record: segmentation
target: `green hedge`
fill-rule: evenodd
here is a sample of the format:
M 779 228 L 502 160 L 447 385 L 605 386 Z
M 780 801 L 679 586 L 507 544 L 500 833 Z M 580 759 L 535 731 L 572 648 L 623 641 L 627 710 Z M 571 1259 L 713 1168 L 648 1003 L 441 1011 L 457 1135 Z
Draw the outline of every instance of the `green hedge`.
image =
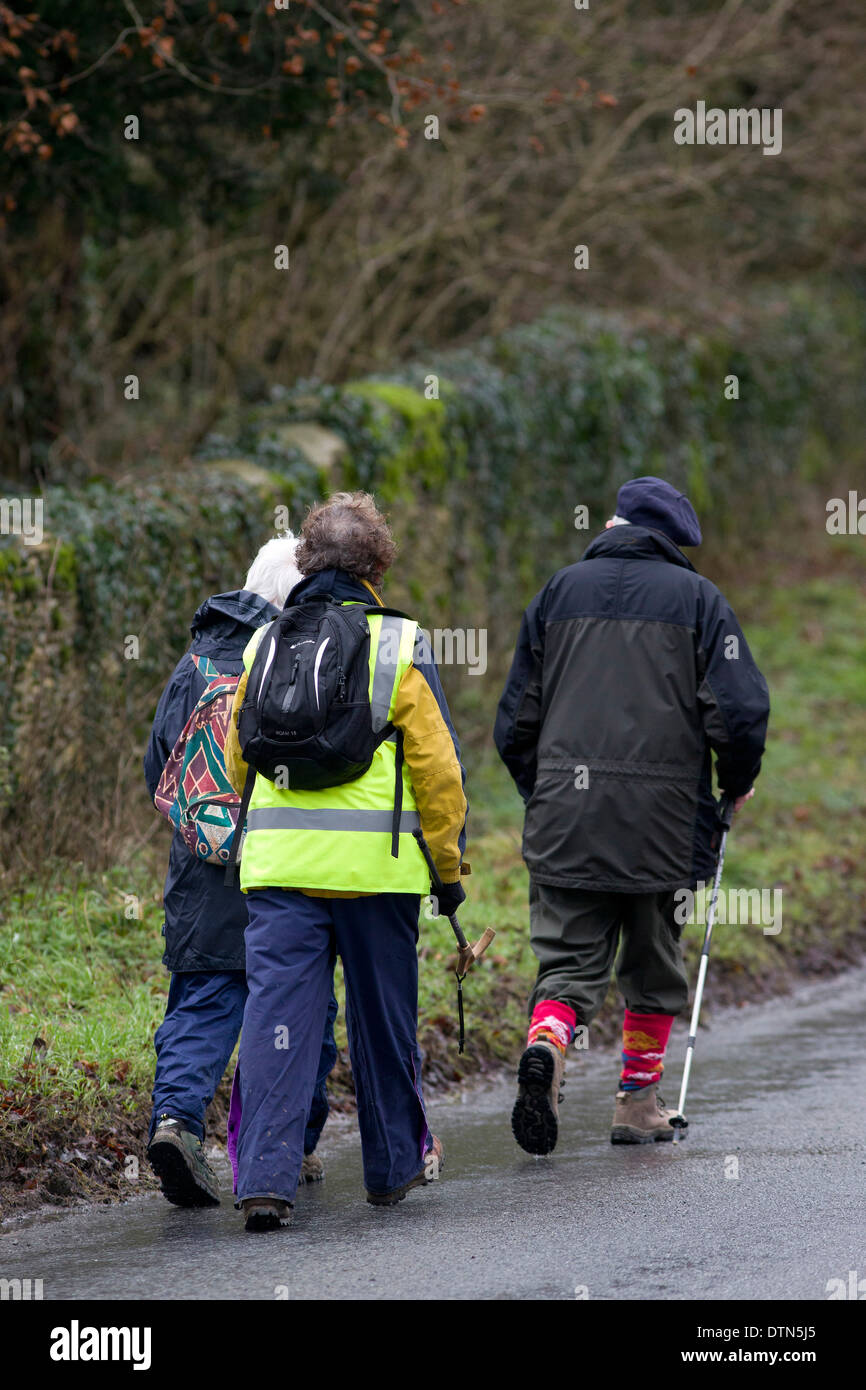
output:
M 247 413 L 230 442 L 255 457 L 272 458 L 289 421 L 317 421 L 345 443 L 340 472 L 347 486 L 368 488 L 392 510 L 404 553 L 394 575 L 393 598 L 422 605 L 425 620 L 488 624 L 494 652 L 511 644 L 515 616 L 555 567 L 574 559 L 612 510 L 617 487 L 630 476 L 662 474 L 689 493 L 715 542 L 742 548 L 810 482 L 821 481 L 859 437 L 866 412 L 861 387 L 866 351 L 863 303 L 850 297 L 793 290 L 762 305 L 756 333 L 754 317 L 702 338 L 651 318 L 640 323 L 615 314 L 560 312 L 459 352 L 436 354 L 386 378 L 330 387 L 305 382 Z M 574 508 L 589 507 L 590 529 L 576 533 Z M 724 382 L 732 374 L 738 378 L 739 400 L 725 399 Z M 424 384 L 436 376 L 440 399 L 426 399 Z
M 239 585 L 253 552 L 274 528 L 275 507 L 284 506 L 297 526 L 309 501 L 337 486 L 369 488 L 390 510 L 402 551 L 388 595 L 430 625 L 487 628 L 492 670 L 487 680 L 445 678 L 470 726 L 488 726 L 493 688 L 527 598 L 557 566 L 575 558 L 611 510 L 617 485 L 632 475 L 658 472 L 688 491 L 712 532 L 744 541 L 800 482 L 821 477 L 842 445 L 831 429 L 859 430 L 863 415 L 856 386 L 862 377 L 863 339 L 860 306 L 793 293 L 766 308 L 760 326 L 699 338 L 664 323 L 560 312 L 464 351 L 432 356 L 386 379 L 334 386 L 303 382 L 227 423 L 184 469 L 47 491 L 42 545 L 0 537 L 0 812 L 4 844 L 23 861 L 58 852 L 97 862 L 116 855 L 119 841 L 144 822 L 140 759 L 156 700 L 186 642 L 191 615 L 206 594 Z M 574 530 L 577 505 L 590 508 L 590 530 Z M 725 400 L 724 378 L 739 378 L 739 400 Z M 124 642 L 131 636 L 139 641 L 138 658 L 127 659 Z M 425 397 L 425 381 L 438 377 L 438 399 Z
M 0 765 L 0 816 L 9 857 L 36 866 L 42 857 L 59 853 L 97 863 L 112 858 L 132 826 L 142 831 L 143 790 L 140 761 L 158 694 L 188 641 L 190 618 L 206 594 L 241 585 L 250 559 L 273 526 L 274 508 L 318 495 L 323 483 L 302 490 L 296 480 L 240 460 L 192 464 L 177 473 L 115 483 L 99 480 L 75 492 L 53 487 L 44 497 L 44 538 L 38 546 L 7 540 L 0 550 L 0 742 L 6 754 Z

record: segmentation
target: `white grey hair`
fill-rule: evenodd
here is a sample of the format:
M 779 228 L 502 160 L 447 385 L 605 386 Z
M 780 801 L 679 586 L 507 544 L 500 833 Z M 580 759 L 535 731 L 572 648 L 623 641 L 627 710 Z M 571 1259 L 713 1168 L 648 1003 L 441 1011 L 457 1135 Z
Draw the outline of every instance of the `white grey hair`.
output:
M 615 514 L 610 519 L 610 524 L 615 525 L 632 524 L 627 519 Z
M 298 541 L 292 532 L 287 531 L 281 535 L 268 540 L 259 550 L 249 570 L 244 583 L 244 588 L 259 595 L 277 607 L 282 608 L 290 591 L 302 578 L 295 562 L 295 554 Z

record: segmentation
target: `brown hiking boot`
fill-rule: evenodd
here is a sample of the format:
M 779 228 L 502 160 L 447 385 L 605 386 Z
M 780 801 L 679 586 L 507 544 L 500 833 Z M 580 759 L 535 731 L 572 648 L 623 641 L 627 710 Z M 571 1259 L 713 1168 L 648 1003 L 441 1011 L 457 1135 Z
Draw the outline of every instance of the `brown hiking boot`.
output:
M 511 1124 L 515 1139 L 526 1152 L 536 1155 L 548 1155 L 555 1147 L 558 1136 L 558 1105 L 562 1097 L 565 1058 L 560 1049 L 551 1043 L 540 1041 L 526 1048 L 520 1060 L 518 1071 L 519 1093 L 512 1112 Z
M 677 1112 L 665 1106 L 658 1094 L 658 1083 L 631 1091 L 617 1092 L 611 1139 L 612 1144 L 639 1144 L 673 1140 L 675 1129 L 670 1122 Z M 684 1127 L 680 1132 L 680 1138 L 684 1138 L 687 1131 Z
M 245 1217 L 245 1230 L 249 1232 L 263 1232 L 290 1226 L 293 1220 L 293 1205 L 280 1200 L 269 1198 L 249 1198 L 242 1201 L 241 1207 Z
M 322 1181 L 325 1175 L 323 1162 L 316 1153 L 304 1154 L 299 1180 L 299 1186 L 305 1183 L 313 1183 Z
M 444 1149 L 440 1140 L 433 1135 L 432 1146 L 425 1156 L 423 1169 L 412 1179 L 401 1187 L 386 1193 L 375 1193 L 368 1190 L 365 1198 L 370 1204 L 382 1206 L 392 1206 L 402 1201 L 413 1188 L 427 1185 L 438 1179 L 444 1166 Z

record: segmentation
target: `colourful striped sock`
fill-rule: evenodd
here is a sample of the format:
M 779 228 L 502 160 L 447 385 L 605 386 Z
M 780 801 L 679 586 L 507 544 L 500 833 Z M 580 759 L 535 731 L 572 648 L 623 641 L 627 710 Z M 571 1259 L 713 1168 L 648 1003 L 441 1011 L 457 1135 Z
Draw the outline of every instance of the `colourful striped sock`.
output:
M 634 1012 L 627 1008 L 624 1016 L 621 1087 L 623 1091 L 635 1090 L 648 1086 L 659 1080 L 663 1072 L 663 1059 L 668 1042 L 674 1016 L 662 1014 L 644 1014 Z
M 527 1047 L 539 1042 L 547 1042 L 557 1047 L 564 1055 L 574 1035 L 576 1023 L 576 1013 L 570 1006 L 560 1001 L 542 1000 L 534 1007 L 528 1034 Z

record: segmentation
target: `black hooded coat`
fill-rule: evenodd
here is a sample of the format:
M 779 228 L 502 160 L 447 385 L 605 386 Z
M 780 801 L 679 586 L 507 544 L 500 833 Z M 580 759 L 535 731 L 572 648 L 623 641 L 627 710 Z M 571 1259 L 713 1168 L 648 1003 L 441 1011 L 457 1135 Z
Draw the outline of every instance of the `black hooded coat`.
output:
M 769 693 L 733 612 L 716 585 L 697 573 L 688 559 L 662 532 L 623 524 L 598 535 L 578 562 L 554 574 L 525 612 L 509 677 L 500 701 L 494 734 L 496 745 L 526 803 L 523 852 L 531 877 L 543 884 L 601 892 L 650 893 L 688 887 L 712 877 L 718 840 L 718 818 L 712 792 L 711 754 L 715 752 L 720 790 L 736 798 L 749 790 L 760 770 L 769 712 Z

